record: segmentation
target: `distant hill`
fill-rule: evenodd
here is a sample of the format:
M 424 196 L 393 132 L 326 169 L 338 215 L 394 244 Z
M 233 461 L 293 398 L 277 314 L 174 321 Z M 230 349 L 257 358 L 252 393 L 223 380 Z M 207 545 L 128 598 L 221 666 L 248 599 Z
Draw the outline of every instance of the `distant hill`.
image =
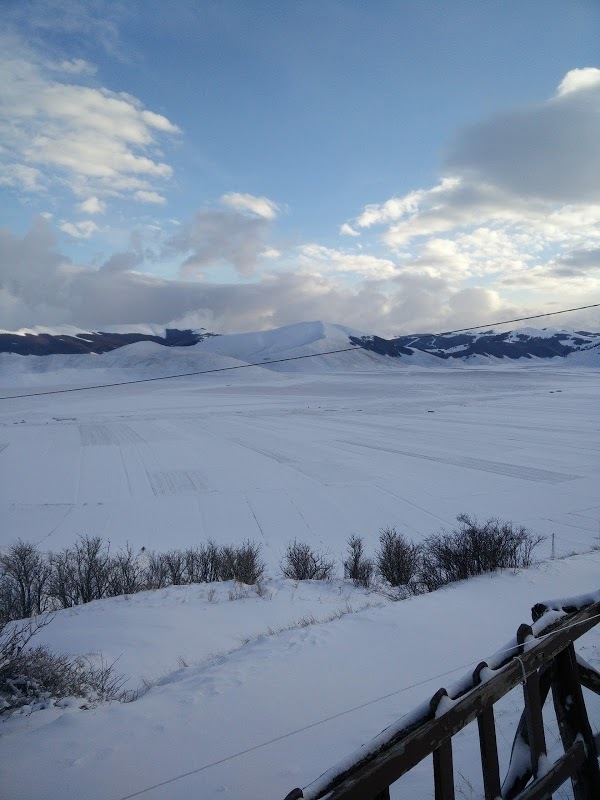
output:
M 402 336 L 390 339 L 385 339 L 375 336 L 350 337 L 351 341 L 371 351 L 392 357 L 409 360 L 419 353 L 426 353 L 447 362 L 474 360 L 479 364 L 491 359 L 533 359 L 565 358 L 577 353 L 584 354 L 590 357 L 578 361 L 600 365 L 600 333 L 550 328 L 539 329 L 531 328 L 523 328 L 499 334 L 493 331 L 477 333 L 470 332 L 444 335 L 428 334 Z
M 341 325 L 335 325 L 316 321 L 300 323 L 266 331 L 224 335 L 218 335 L 201 330 L 163 328 L 154 325 L 124 326 L 112 331 L 83 331 L 67 326 L 53 330 L 34 329 L 16 332 L 0 332 L 0 353 L 41 356 L 103 354 L 122 347 L 142 342 L 151 342 L 165 347 L 192 348 L 196 359 L 203 352 L 247 362 L 263 362 L 325 352 L 354 346 L 367 352 L 372 358 L 368 361 L 344 353 L 315 359 L 294 361 L 277 369 L 299 371 L 316 371 L 332 369 L 408 366 L 455 366 L 517 361 L 524 359 L 565 359 L 566 364 L 600 367 L 600 334 L 587 331 L 552 328 L 522 328 L 502 333 L 491 331 L 443 335 L 433 334 L 406 335 L 388 339 L 366 334 Z M 127 357 L 134 361 L 143 354 L 136 350 Z
M 88 331 L 78 332 L 75 327 L 72 333 L 48 333 L 44 332 L 34 333 L 20 333 L 0 332 L 0 353 L 6 352 L 21 355 L 67 355 L 93 353 L 98 354 L 105 353 L 120 347 L 142 341 L 151 341 L 169 347 L 177 347 L 194 345 L 215 334 L 190 330 L 166 329 L 164 336 L 137 331 L 125 332 L 98 332 Z

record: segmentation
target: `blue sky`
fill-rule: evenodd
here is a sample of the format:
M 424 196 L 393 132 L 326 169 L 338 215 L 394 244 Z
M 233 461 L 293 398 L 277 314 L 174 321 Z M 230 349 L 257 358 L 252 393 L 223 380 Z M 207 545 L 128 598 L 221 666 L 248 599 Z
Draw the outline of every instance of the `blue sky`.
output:
M 257 329 L 318 318 L 384 334 L 437 329 L 592 302 L 600 297 L 600 6 L 593 0 L 354 2 L 234 2 L 78 0 L 3 0 L 0 10 L 0 328 L 68 323 L 86 327 L 145 322 L 188 324 L 226 331 Z M 560 319 L 562 324 L 598 327 L 600 320 L 592 313 Z

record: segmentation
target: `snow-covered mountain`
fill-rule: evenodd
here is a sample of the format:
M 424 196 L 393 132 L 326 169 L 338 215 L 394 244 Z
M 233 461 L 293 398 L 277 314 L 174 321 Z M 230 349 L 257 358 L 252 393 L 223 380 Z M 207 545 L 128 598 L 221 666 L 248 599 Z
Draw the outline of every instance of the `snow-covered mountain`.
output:
M 113 326 L 111 330 L 99 331 L 82 330 L 74 326 L 63 326 L 47 329 L 39 327 L 10 332 L 0 330 L 0 353 L 7 352 L 22 355 L 37 355 L 103 353 L 140 341 L 149 341 L 168 346 L 190 346 L 202 341 L 204 337 L 214 335 L 203 331 L 170 329 L 155 325 Z
M 315 321 L 299 323 L 271 330 L 217 336 L 202 330 L 182 330 L 150 325 L 113 328 L 108 331 L 83 331 L 66 325 L 58 329 L 31 329 L 14 332 L 0 332 L 0 354 L 52 356 L 53 360 L 39 364 L 32 370 L 32 364 L 18 366 L 18 370 L 38 371 L 91 366 L 89 354 L 103 354 L 101 362 L 94 360 L 93 368 L 124 366 L 159 366 L 177 353 L 179 366 L 183 366 L 181 357 L 186 354 L 186 369 L 202 368 L 197 363 L 208 355 L 245 362 L 260 363 L 357 347 L 357 355 L 343 353 L 273 365 L 273 370 L 311 372 L 334 369 L 381 368 L 413 365 L 420 366 L 461 366 L 535 359 L 558 359 L 574 366 L 600 366 L 600 333 L 558 328 L 521 328 L 501 333 L 493 331 L 460 333 L 443 335 L 431 334 L 407 335 L 386 339 L 339 325 Z M 113 351 L 118 350 L 120 355 L 115 359 Z M 4 355 L 1 362 L 8 364 Z
M 593 366 L 600 366 L 600 333 L 554 328 L 539 329 L 527 327 L 501 333 L 490 330 L 478 333 L 471 332 L 441 335 L 432 334 L 406 335 L 387 340 L 376 336 L 361 337 L 357 342 L 364 347 L 378 353 L 405 359 L 414 357 L 415 353 L 427 353 L 443 360 L 456 360 L 483 363 L 492 359 L 530 359 L 569 358 L 569 363 Z

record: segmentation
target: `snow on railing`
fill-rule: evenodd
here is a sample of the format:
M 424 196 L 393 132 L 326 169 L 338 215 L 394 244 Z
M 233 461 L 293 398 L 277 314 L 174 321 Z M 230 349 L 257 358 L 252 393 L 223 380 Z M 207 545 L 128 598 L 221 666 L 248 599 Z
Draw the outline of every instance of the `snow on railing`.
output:
M 469 723 L 477 719 L 486 800 L 502 799 L 543 800 L 571 776 L 576 787 L 575 800 L 597 800 L 600 796 L 600 771 L 595 737 L 590 727 L 581 689 L 582 685 L 600 694 L 600 674 L 575 654 L 573 642 L 600 622 L 600 592 L 538 603 L 532 609 L 533 625 L 520 625 L 515 637 L 489 658 L 447 689 L 439 689 L 429 701 L 421 704 L 302 790 L 294 789 L 285 800 L 387 800 L 392 783 L 429 755 L 433 755 L 436 800 L 454 800 L 452 737 Z M 493 705 L 519 683 L 523 683 L 525 707 L 515 734 L 509 767 L 504 782 L 500 780 Z M 565 753 L 553 762 L 547 754 L 541 708 L 551 690 Z

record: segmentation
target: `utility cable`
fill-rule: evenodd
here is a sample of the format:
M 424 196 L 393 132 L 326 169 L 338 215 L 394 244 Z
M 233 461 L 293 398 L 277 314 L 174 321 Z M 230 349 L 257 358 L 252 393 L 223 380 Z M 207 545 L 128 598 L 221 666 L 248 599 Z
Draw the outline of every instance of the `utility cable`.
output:
M 130 380 L 90 386 L 51 390 L 41 392 L 4 396 L 0 396 L 0 401 L 14 399 L 67 393 L 151 382 L 220 372 L 258 366 L 263 366 L 309 358 L 358 350 L 362 349 L 358 344 L 351 347 L 317 353 L 253 363 L 211 369 L 156 377 Z M 415 339 L 421 336 L 442 336 L 516 322 L 592 308 L 600 307 L 600 303 L 525 317 L 473 326 L 461 329 L 457 329 L 436 334 L 414 334 Z
M 90 386 L 61 389 L 25 394 L 5 396 L 1 396 L 0 400 L 17 399 L 22 398 L 74 392 L 136 384 L 199 375 L 273 364 L 345 352 L 353 350 L 361 351 L 360 346 L 356 345 L 351 347 L 335 350 L 266 361 L 195 371 L 170 375 L 130 380 Z
M 218 760 L 170 778 L 121 797 L 118 800 L 130 800 L 155 789 L 165 786 L 186 777 L 194 775 L 280 741 L 339 718 L 409 690 L 423 685 L 479 663 L 479 660 L 473 660 L 467 663 L 393 691 L 309 724 L 242 750 Z M 563 627 L 561 631 L 567 630 L 600 618 L 600 613 Z M 511 652 L 520 648 L 522 644 L 516 644 L 498 651 L 493 656 Z M 555 631 L 546 634 L 542 633 L 534 637 L 534 641 L 538 642 L 556 634 Z M 521 666 L 524 671 L 524 666 L 521 660 Z
M 484 328 L 497 326 L 511 323 L 524 321 L 581 310 L 600 307 L 600 303 L 594 304 L 551 312 L 524 317 L 490 323 L 483 325 L 478 325 L 435 334 L 415 334 L 416 337 L 429 335 L 442 336 Z

